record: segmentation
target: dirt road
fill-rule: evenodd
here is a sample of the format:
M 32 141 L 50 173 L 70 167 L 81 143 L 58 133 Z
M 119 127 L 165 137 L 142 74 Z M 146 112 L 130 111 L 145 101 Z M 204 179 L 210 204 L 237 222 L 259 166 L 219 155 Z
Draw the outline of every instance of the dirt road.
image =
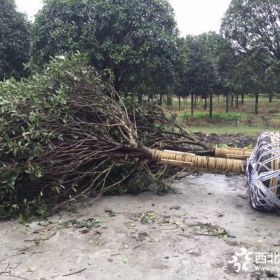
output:
M 97 201 L 90 200 L 86 203 L 80 204 L 71 212 L 64 212 L 52 217 L 47 221 L 37 221 L 23 226 L 16 221 L 4 222 L 0 223 L 0 279 L 27 279 L 31 280 L 70 279 L 110 280 L 115 279 L 136 280 L 140 279 L 151 280 L 233 279 L 279 279 L 275 271 L 258 272 L 258 264 L 252 258 L 253 254 L 280 252 L 279 218 L 278 214 L 257 212 L 250 208 L 246 196 L 245 177 L 241 176 L 206 175 L 188 177 L 173 185 L 177 193 L 160 196 L 149 193 L 144 193 L 136 196 L 104 197 Z M 243 270 L 236 272 L 239 266 L 245 263 L 243 251 L 251 256 L 249 265 L 243 266 Z M 239 254 L 235 262 L 233 257 Z

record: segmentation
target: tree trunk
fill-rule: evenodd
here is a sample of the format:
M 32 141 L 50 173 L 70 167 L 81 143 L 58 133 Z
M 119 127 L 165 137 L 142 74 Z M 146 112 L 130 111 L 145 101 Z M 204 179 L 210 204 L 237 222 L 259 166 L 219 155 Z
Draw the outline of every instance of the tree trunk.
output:
M 163 100 L 163 96 L 161 92 L 160 94 L 159 105 L 162 105 Z
M 120 84 L 119 79 L 116 78 L 115 82 L 114 83 L 114 88 L 117 93 L 120 91 Z
M 234 94 L 231 94 L 231 106 L 233 109 L 234 99 Z
M 209 111 L 209 115 L 210 119 L 212 119 L 213 111 L 213 93 L 214 92 L 210 91 L 210 98 Z
M 239 106 L 239 96 L 240 95 L 236 94 L 236 105 L 235 103 L 237 109 Z
M 258 109 L 259 95 L 257 92 L 255 95 L 255 114 L 258 114 Z
M 192 92 L 191 94 L 191 116 L 195 115 L 194 114 L 194 96 Z
M 181 98 L 180 94 L 178 98 L 179 102 L 179 112 L 181 109 Z
M 204 109 L 206 112 L 207 108 L 207 95 L 204 99 Z
M 172 106 L 172 96 L 168 94 L 167 97 L 167 105 L 170 109 Z
M 230 112 L 229 111 L 229 93 L 227 93 L 226 96 L 226 113 Z
M 272 103 L 273 96 L 273 92 L 270 92 L 269 95 L 269 103 Z
M 244 93 L 242 93 L 241 98 L 241 104 L 243 107 L 244 103 Z
M 139 103 L 141 103 L 143 100 L 143 96 L 140 92 L 137 97 Z
M 169 165 L 181 167 L 190 167 L 194 169 L 212 172 L 218 172 L 216 173 L 226 172 L 230 173 L 241 174 L 245 173 L 246 167 L 246 161 L 237 159 L 225 158 L 221 158 L 202 156 L 198 156 L 190 154 L 179 153 L 175 151 L 162 151 L 144 147 L 145 152 L 151 155 L 151 157 L 155 160 L 163 163 Z
M 194 108 L 197 108 L 197 95 L 195 95 L 194 100 Z

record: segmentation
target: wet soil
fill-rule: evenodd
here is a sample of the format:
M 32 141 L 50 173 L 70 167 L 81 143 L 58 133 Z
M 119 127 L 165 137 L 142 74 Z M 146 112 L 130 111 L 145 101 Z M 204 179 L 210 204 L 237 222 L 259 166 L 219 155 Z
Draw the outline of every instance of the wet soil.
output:
M 252 147 L 256 144 L 257 138 L 258 137 L 252 137 L 241 134 L 227 134 L 219 135 L 214 133 L 208 134 L 203 133 L 199 132 L 195 132 L 197 133 L 194 133 L 197 139 L 206 143 L 214 145 L 219 145 L 221 144 L 226 145 L 232 147 L 238 147 L 242 148 L 247 147 Z
M 31 280 L 68 279 L 110 280 L 115 279 L 136 280 L 140 279 L 151 280 L 239 279 L 279 279 L 277 273 L 270 271 L 258 272 L 252 260 L 252 268 L 237 272 L 232 260 L 234 255 L 246 250 L 250 252 L 280 252 L 279 216 L 275 213 L 256 212 L 249 205 L 246 192 L 246 178 L 242 176 L 230 176 L 205 174 L 198 176 L 189 176 L 173 184 L 176 193 L 159 196 L 148 192 L 137 195 L 127 195 L 102 198 L 98 200 L 89 200 L 76 204 L 71 211 L 65 211 L 51 217 L 46 221 L 34 221 L 24 225 L 16 221 L 0 222 L 0 280 L 27 279 Z M 241 258 L 237 263 L 243 263 Z

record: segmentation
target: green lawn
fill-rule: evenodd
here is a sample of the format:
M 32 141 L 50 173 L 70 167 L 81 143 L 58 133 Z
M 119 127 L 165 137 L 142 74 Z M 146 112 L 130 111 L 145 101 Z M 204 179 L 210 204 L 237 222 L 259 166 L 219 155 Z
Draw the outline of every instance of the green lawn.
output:
M 217 125 L 212 124 L 211 125 L 205 126 L 195 125 L 197 126 L 190 126 L 189 129 L 193 132 L 213 133 L 220 134 L 243 134 L 249 136 L 256 136 L 265 131 L 275 131 L 278 129 L 273 128 L 269 128 L 262 126 L 254 126 L 254 127 L 243 125 L 236 126 L 232 125 L 225 125 L 215 124 Z
M 280 99 L 277 95 L 270 104 L 266 96 L 259 96 L 259 113 L 280 112 L 279 107 L 280 109 Z M 241 100 L 239 100 L 239 106 L 237 109 L 235 106 L 235 101 L 234 106 L 229 108 L 229 112 L 243 112 L 250 113 L 254 114 L 255 105 L 255 101 L 254 97 L 250 96 L 245 96 L 244 101 L 244 106 L 241 105 Z M 216 97 L 213 98 L 213 111 L 220 112 L 225 112 L 226 102 L 224 97 L 220 95 L 219 99 Z M 181 99 L 181 111 L 190 111 L 191 103 L 189 98 L 186 100 Z M 197 106 L 194 111 L 204 111 L 204 100 L 198 98 Z M 178 112 L 179 108 L 179 102 L 178 98 L 174 97 L 172 104 L 172 109 Z
M 188 126 L 191 131 L 198 132 L 224 134 L 237 134 L 241 133 L 250 136 L 256 136 L 265 131 L 275 131 L 280 130 L 280 98 L 274 98 L 273 102 L 269 103 L 267 97 L 260 97 L 259 102 L 259 114 L 254 114 L 254 103 L 255 101 L 253 97 L 246 97 L 243 106 L 240 104 L 238 108 L 234 107 L 229 109 L 229 113 L 225 113 L 225 101 L 223 97 L 218 98 L 216 96 L 213 101 L 213 117 L 211 121 L 209 118 L 209 112 L 204 110 L 204 100 L 199 99 L 195 111 L 193 118 L 190 112 L 190 99 L 181 101 L 181 108 L 179 111 L 178 98 L 173 98 L 172 111 L 176 113 L 180 122 L 185 125 Z

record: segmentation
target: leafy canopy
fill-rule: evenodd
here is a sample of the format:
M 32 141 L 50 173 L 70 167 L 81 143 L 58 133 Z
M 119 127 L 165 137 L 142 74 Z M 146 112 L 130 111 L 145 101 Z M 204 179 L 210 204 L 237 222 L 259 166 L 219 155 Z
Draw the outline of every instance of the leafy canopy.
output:
M 0 67 L 0 80 L 7 79 L 11 77 L 20 78 L 24 73 L 24 63 L 27 63 L 29 59 L 29 47 L 30 43 L 29 38 L 29 27 L 26 19 L 24 15 L 16 11 L 16 8 L 14 0 L 0 0 Z
M 33 29 L 32 50 L 32 57 L 33 63 L 42 66 L 56 55 L 64 55 L 78 51 L 88 53 L 90 57 L 92 65 L 99 70 L 108 70 L 114 82 L 114 87 L 125 92 L 139 91 L 154 87 L 162 77 L 169 84 L 174 80 L 175 64 L 185 61 L 185 55 L 182 51 L 182 43 L 178 37 L 173 11 L 167 0 L 78 0 L 47 0 L 36 18 Z
M 211 90 L 213 90 L 217 82 L 216 63 L 214 40 L 213 36 L 216 36 L 216 34 L 209 33 L 205 33 L 198 36 L 187 36 L 186 43 L 189 49 L 189 59 L 188 64 L 186 69 L 185 78 L 186 87 L 189 92 L 200 95 L 207 96 Z
M 280 0 L 232 0 L 229 8 L 225 15 L 222 23 L 221 32 L 224 37 L 229 40 L 238 60 L 238 70 L 235 76 L 236 80 L 233 82 L 239 81 L 240 87 L 250 92 L 266 90 L 271 91 L 279 91 L 280 65 Z
M 236 50 L 247 53 L 259 50 L 269 53 L 271 57 L 280 60 L 280 47 L 279 43 L 280 39 L 280 0 L 232 0 L 229 8 L 224 17 L 221 30 L 225 37 L 229 38 Z

